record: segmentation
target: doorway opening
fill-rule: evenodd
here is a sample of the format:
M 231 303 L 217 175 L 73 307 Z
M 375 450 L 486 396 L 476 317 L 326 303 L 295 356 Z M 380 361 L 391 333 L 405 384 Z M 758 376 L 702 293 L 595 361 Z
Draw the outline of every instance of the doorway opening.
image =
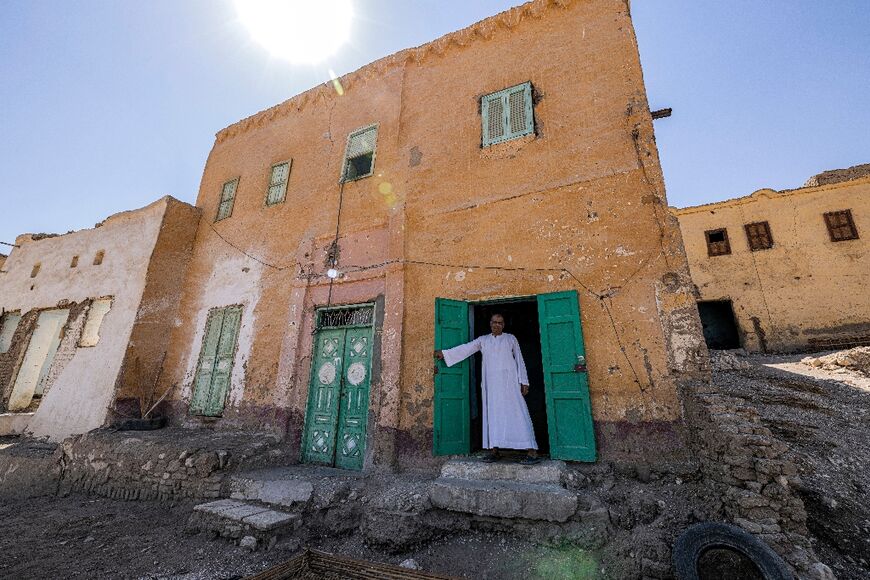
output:
M 697 304 L 702 325 L 704 338 L 708 348 L 712 350 L 723 350 L 740 348 L 739 333 L 734 314 L 732 302 L 728 300 L 720 300 L 718 301 L 702 301 Z
M 498 313 L 505 318 L 505 332 L 513 335 L 517 338 L 526 367 L 530 384 L 528 394 L 525 398 L 531 418 L 540 455 L 549 455 L 550 449 L 547 414 L 538 307 L 538 303 L 535 297 L 474 303 L 470 305 L 469 315 L 472 339 L 490 334 L 489 322 L 492 315 Z M 480 379 L 482 375 L 482 356 L 474 356 L 471 372 L 470 390 L 471 408 L 471 452 L 482 450 L 482 418 L 481 405 L 482 397 Z

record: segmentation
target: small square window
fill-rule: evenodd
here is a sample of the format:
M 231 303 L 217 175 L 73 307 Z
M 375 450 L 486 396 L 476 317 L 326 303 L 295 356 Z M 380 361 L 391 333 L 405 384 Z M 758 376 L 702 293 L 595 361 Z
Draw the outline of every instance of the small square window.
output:
M 523 136 L 534 132 L 534 126 L 532 88 L 530 81 L 482 97 L 481 102 L 482 126 L 482 143 L 484 147 Z
M 266 205 L 272 205 L 283 202 L 285 199 L 286 191 L 289 178 L 290 168 L 293 161 L 286 161 L 272 166 L 269 187 L 267 192 L 266 201 Z
M 765 221 L 756 223 L 744 224 L 750 250 L 755 251 L 772 248 L 772 238 L 769 223 Z
M 104 259 L 105 254 L 105 250 L 100 250 L 96 253 L 92 263 L 94 265 L 101 265 Z
M 6 353 L 10 348 L 12 344 L 12 340 L 16 331 L 21 318 L 20 311 L 15 311 L 13 312 L 6 312 L 0 316 L 0 353 Z
M 831 241 L 835 242 L 859 239 L 858 233 L 852 217 L 851 210 L 843 210 L 825 213 L 824 217 Z
M 377 137 L 377 126 L 373 125 L 355 131 L 349 135 L 346 150 L 342 173 L 342 181 L 351 181 L 372 175 L 374 166 Z
M 70 265 L 70 268 L 76 268 L 78 264 L 79 259 L 79 255 L 74 255 L 72 258 Z
M 39 273 L 41 268 L 41 263 L 35 263 L 32 268 L 30 275 L 31 278 L 35 278 Z
M 239 178 L 235 178 L 235 179 L 225 182 L 222 187 L 217 215 L 215 221 L 219 221 L 227 218 L 232 215 L 233 206 L 239 180 Z
M 710 257 L 723 255 L 727 255 L 731 253 L 730 245 L 726 228 L 711 230 L 705 231 L 708 253 Z

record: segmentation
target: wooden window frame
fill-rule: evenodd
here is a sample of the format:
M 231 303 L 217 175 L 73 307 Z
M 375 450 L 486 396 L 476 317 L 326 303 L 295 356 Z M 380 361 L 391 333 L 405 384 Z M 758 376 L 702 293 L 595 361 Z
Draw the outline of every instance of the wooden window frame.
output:
M 481 122 L 481 147 L 485 148 L 497 144 L 522 137 L 534 133 L 535 122 L 534 115 L 533 88 L 530 80 L 483 96 L 480 100 Z M 523 93 L 523 105 L 525 113 L 525 126 L 516 130 L 512 130 L 511 123 L 511 95 L 519 92 L 521 89 Z M 501 135 L 491 137 L 490 110 L 491 104 L 497 100 L 501 100 Z
M 707 246 L 708 257 L 712 257 L 726 255 L 730 255 L 731 253 L 730 243 L 728 235 L 727 228 L 716 228 L 718 229 L 706 230 L 704 233 Z M 711 242 L 710 238 L 711 234 L 717 233 L 722 231 L 724 239 L 722 242 Z M 714 246 L 714 244 L 724 244 L 722 247 Z
M 762 221 L 744 224 L 745 233 L 747 237 L 747 241 L 750 251 L 757 251 L 771 249 L 774 243 L 772 237 L 770 226 L 768 221 Z M 759 235 L 756 230 L 758 228 L 764 229 L 763 234 Z M 763 243 L 765 238 L 767 244 Z
M 348 134 L 346 141 L 346 146 L 342 165 L 342 169 L 340 183 L 344 183 L 363 179 L 372 176 L 374 173 L 377 150 L 377 143 L 379 126 L 377 122 L 354 130 Z M 368 173 L 348 177 L 348 169 L 352 160 L 369 154 L 369 152 L 364 153 L 350 157 L 350 148 L 352 139 L 357 136 L 371 131 L 374 132 L 375 138 L 370 153 L 372 157 L 370 169 Z
M 859 235 L 852 216 L 851 209 L 845 209 L 824 213 L 823 215 L 829 236 L 831 242 L 839 242 L 859 239 Z M 839 236 L 838 231 L 844 228 L 848 228 L 848 237 Z M 834 220 L 844 216 L 847 223 L 835 225 Z
M 277 162 L 271 165 L 269 172 L 268 182 L 266 190 L 265 201 L 265 206 L 273 206 L 282 203 L 286 200 L 286 194 L 292 167 L 292 159 L 289 159 Z M 283 183 L 273 183 L 274 169 L 282 165 L 287 165 L 287 175 Z M 278 185 L 283 185 L 281 192 L 280 198 L 272 201 L 270 201 L 270 195 L 271 189 Z
M 231 217 L 234 209 L 234 203 L 238 193 L 238 188 L 240 180 L 240 176 L 223 182 L 220 191 L 216 215 L 214 222 L 217 222 Z M 224 193 L 226 186 L 231 183 L 235 183 L 232 197 L 228 200 L 224 200 Z M 225 202 L 229 202 L 229 208 L 227 214 L 222 216 L 222 207 Z

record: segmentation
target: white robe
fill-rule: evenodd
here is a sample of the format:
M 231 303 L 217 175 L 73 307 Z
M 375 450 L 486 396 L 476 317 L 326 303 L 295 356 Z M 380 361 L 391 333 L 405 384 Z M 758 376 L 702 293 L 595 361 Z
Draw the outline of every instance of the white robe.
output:
M 530 417 L 526 403 L 521 392 L 521 384 L 528 384 L 527 373 L 517 339 L 511 334 L 503 333 L 498 336 L 490 334 L 478 338 L 468 343 L 449 349 L 443 350 L 444 362 L 450 367 L 477 352 L 483 352 L 481 387 L 482 399 L 483 448 L 538 449 Z

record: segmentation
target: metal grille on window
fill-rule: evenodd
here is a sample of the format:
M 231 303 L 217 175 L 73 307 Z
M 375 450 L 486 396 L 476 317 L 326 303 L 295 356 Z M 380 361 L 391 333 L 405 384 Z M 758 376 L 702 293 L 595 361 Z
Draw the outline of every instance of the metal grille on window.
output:
M 367 326 L 373 324 L 374 312 L 374 307 L 370 305 L 344 308 L 324 309 L 318 311 L 317 320 L 317 329 L 326 328 L 357 326 Z
M 371 175 L 373 171 L 374 159 L 377 137 L 377 127 L 373 126 L 354 132 L 349 136 L 348 140 L 342 177 L 343 180 L 350 180 Z
M 228 217 L 232 214 L 233 204 L 238 182 L 238 179 L 237 179 L 224 183 L 221 194 L 217 217 L 215 221 L 219 221 Z
M 267 204 L 270 205 L 282 202 L 285 198 L 288 180 L 289 176 L 290 162 L 280 163 L 272 167 L 270 183 L 267 195 Z
M 824 214 L 824 218 L 829 232 L 830 238 L 833 242 L 850 240 L 859 238 L 857 230 L 852 217 L 851 210 L 840 210 L 842 211 L 829 212 Z
M 770 231 L 769 223 L 765 221 L 756 223 L 744 224 L 750 250 L 755 251 L 772 248 L 772 237 Z

